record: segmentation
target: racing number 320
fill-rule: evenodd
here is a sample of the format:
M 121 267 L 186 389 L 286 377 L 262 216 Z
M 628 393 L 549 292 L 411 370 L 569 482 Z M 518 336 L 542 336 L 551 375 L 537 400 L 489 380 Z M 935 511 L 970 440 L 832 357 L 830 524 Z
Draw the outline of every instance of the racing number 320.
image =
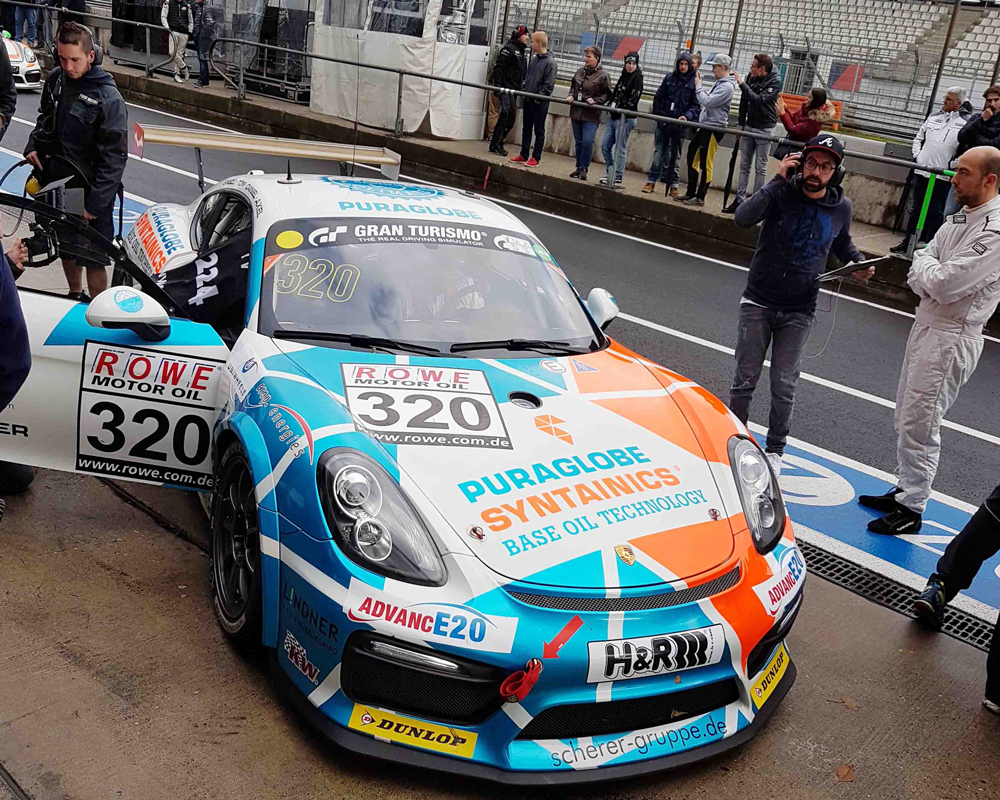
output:
M 321 299 L 325 296 L 332 302 L 346 302 L 351 298 L 361 275 L 359 268 L 349 264 L 335 266 L 329 259 L 319 258 L 311 261 L 302 254 L 295 253 L 284 256 L 276 274 L 275 289 L 280 294 L 295 294 L 306 298 Z
M 178 418 L 173 426 L 172 445 L 173 456 L 181 463 L 190 466 L 199 465 L 206 459 L 211 442 L 211 431 L 208 424 L 202 417 L 191 414 Z M 108 454 L 120 452 L 126 445 L 126 436 L 120 427 L 126 422 L 126 413 L 117 403 L 102 401 L 91 406 L 90 413 L 101 419 L 101 435 L 87 435 L 87 442 L 97 451 Z M 132 415 L 131 422 L 144 428 L 148 422 L 153 422 L 153 429 L 127 451 L 129 456 L 163 462 L 168 461 L 168 453 L 153 448 L 170 434 L 171 420 L 166 414 L 155 408 L 141 408 Z M 189 429 L 194 431 L 194 446 L 189 450 L 187 446 Z M 110 441 L 103 440 L 105 435 L 110 436 Z
M 465 396 L 460 396 L 452 399 L 448 405 L 451 418 L 461 427 L 467 430 L 478 432 L 488 429 L 491 423 L 490 415 L 486 406 L 477 399 Z M 418 409 L 408 422 L 406 427 L 431 430 L 448 430 L 450 426 L 447 422 L 440 422 L 432 420 L 438 413 L 444 410 L 444 404 L 439 398 L 429 394 L 411 394 L 402 398 L 403 405 L 412 405 L 427 404 L 424 408 Z M 367 414 L 358 414 L 359 418 L 371 425 L 379 427 L 392 427 L 400 421 L 400 413 L 394 408 L 395 398 L 387 393 L 372 391 L 360 393 L 357 399 L 363 401 L 375 400 L 370 410 L 382 414 L 378 417 Z

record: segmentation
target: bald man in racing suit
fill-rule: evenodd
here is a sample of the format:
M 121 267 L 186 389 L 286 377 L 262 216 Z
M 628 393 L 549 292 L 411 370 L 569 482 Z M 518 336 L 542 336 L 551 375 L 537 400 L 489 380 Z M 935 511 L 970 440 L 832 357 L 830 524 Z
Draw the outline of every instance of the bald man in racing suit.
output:
M 860 504 L 887 513 L 868 523 L 869 532 L 892 535 L 916 533 L 920 528 L 940 456 L 940 429 L 943 418 L 976 368 L 983 349 L 983 327 L 1000 303 L 1000 200 L 997 187 L 1000 180 L 1000 150 L 989 146 L 972 148 L 960 157 L 952 182 L 962 207 L 958 213 L 948 217 L 928 247 L 914 256 L 907 280 L 920 301 L 906 347 L 896 399 L 895 426 L 898 434 L 897 461 L 897 486 L 885 495 L 859 497 Z

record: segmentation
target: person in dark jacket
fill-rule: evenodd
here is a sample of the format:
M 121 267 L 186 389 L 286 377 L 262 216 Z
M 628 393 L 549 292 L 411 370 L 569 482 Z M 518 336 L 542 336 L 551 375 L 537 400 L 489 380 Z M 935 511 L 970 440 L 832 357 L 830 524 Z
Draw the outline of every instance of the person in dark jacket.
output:
M 21 239 L 17 239 L 6 254 L 0 251 L 0 329 L 4 335 L 4 348 L 0 349 L 0 420 L 29 375 L 31 364 L 31 356 L 28 332 L 15 282 L 23 272 L 19 263 L 27 257 L 27 250 Z M 0 495 L 17 494 L 26 491 L 34 477 L 34 470 L 30 466 L 0 461 Z M 0 498 L 0 519 L 3 511 L 3 502 Z
M 0 47 L 0 139 L 2 139 L 8 128 L 16 110 L 17 98 L 17 91 L 9 58 L 6 47 Z
M 217 24 L 216 10 L 203 0 L 195 0 L 193 11 L 193 28 L 192 37 L 196 47 L 199 64 L 199 79 L 193 84 L 197 88 L 203 88 L 210 85 L 210 52 L 213 39 L 217 37 Z
M 992 85 L 984 91 L 985 105 L 982 114 L 975 114 L 970 102 L 966 99 L 959 111 L 968 121 L 958 135 L 958 147 L 954 157 L 954 162 L 968 150 L 973 147 L 986 145 L 1000 148 L 1000 85 Z M 943 212 L 944 217 L 952 216 L 960 210 L 961 205 L 958 201 L 953 185 L 949 191 Z
M 766 450 L 776 476 L 779 472 L 788 434 L 802 356 L 814 319 L 819 286 L 816 280 L 825 270 L 831 249 L 843 263 L 864 260 L 851 238 L 852 206 L 835 176 L 843 158 L 843 145 L 834 136 L 824 135 L 810 140 L 802 153 L 792 153 L 782 161 L 774 178 L 737 208 L 734 221 L 741 227 L 750 227 L 763 222 L 750 267 L 747 285 L 740 302 L 736 352 L 736 369 L 728 406 L 745 425 L 748 420 L 751 401 L 770 345 L 771 349 L 771 402 Z M 874 275 L 874 267 L 856 274 L 861 281 Z
M 683 120 L 697 121 L 701 110 L 695 97 L 694 69 L 691 54 L 685 50 L 677 59 L 674 70 L 665 76 L 653 99 L 652 114 Z M 657 123 L 654 133 L 654 154 L 643 191 L 650 194 L 654 191 L 657 180 L 661 178 L 668 187 L 667 194 L 673 198 L 679 195 L 679 171 L 678 166 L 685 133 L 685 128 L 665 123 Z
M 86 11 L 86 4 L 85 0 L 54 0 L 53 5 L 60 9 L 57 15 L 57 33 L 64 23 L 71 21 L 83 24 L 83 16 Z
M 781 76 L 774 71 L 771 57 L 765 53 L 758 53 L 753 57 L 750 76 L 745 82 L 737 72 L 733 74 L 741 93 L 737 123 L 743 131 L 772 136 L 778 120 L 776 105 L 781 90 Z M 739 141 L 740 167 L 736 196 L 732 204 L 724 209 L 724 213 L 734 213 L 737 207 L 746 199 L 751 167 L 755 168 L 754 191 L 760 190 L 766 180 L 766 169 L 771 143 L 767 141 L 749 137 L 741 137 Z
M 599 181 L 603 185 L 609 185 L 613 178 L 615 187 L 623 184 L 623 175 L 627 160 L 628 140 L 637 118 L 611 112 L 605 127 L 605 132 L 602 143 L 602 151 L 606 165 L 606 176 Z M 639 55 L 637 51 L 631 51 L 626 55 L 623 70 L 613 91 L 610 103 L 613 107 L 637 111 L 643 90 L 643 78 L 639 63 Z
M 522 111 L 522 135 L 520 152 L 508 160 L 513 163 L 523 163 L 528 167 L 536 167 L 541 160 L 545 136 L 545 123 L 548 115 L 549 101 L 525 98 Z M 531 36 L 531 49 L 534 55 L 530 63 L 524 84 L 523 91 L 534 94 L 551 96 L 555 86 L 557 67 L 555 60 L 547 51 L 547 34 L 543 31 L 535 31 Z M 529 158 L 533 135 L 534 146 Z
M 497 57 L 491 81 L 492 85 L 507 89 L 522 90 L 527 72 L 527 53 L 528 31 L 524 25 L 519 25 L 512 32 L 510 39 L 501 50 Z M 500 103 L 500 114 L 493 130 L 489 151 L 498 155 L 507 156 L 507 152 L 503 145 L 515 123 L 516 107 L 513 95 L 500 92 L 496 94 Z
M 601 63 L 601 49 L 596 46 L 589 46 L 584 49 L 584 65 L 578 69 L 572 80 L 570 93 L 567 100 L 594 105 L 604 105 L 610 100 L 612 92 L 610 81 Z M 575 105 L 570 108 L 570 112 L 575 144 L 576 168 L 569 176 L 587 181 L 587 174 L 592 155 L 594 142 L 601 119 L 601 111 Z
M 114 235 L 112 209 L 127 161 L 127 113 L 124 101 L 111 75 L 104 70 L 88 29 L 74 22 L 66 22 L 57 33 L 57 46 L 61 66 L 50 71 L 43 87 L 36 124 L 24 149 L 25 157 L 43 176 L 42 184 L 67 176 L 73 176 L 70 186 L 79 184 L 79 176 L 65 161 L 72 162 L 86 180 L 84 219 L 100 234 L 110 241 Z M 107 287 L 106 254 L 95 251 L 85 238 L 69 233 L 60 239 L 63 266 L 72 296 L 82 299 L 82 270 L 86 267 L 88 287 L 92 297 Z

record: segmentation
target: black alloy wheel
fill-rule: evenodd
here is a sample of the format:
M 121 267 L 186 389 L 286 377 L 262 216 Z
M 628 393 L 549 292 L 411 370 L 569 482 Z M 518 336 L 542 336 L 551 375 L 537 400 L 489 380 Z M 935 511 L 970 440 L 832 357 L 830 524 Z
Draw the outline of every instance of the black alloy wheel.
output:
M 212 578 L 216 614 L 224 631 L 230 638 L 248 643 L 259 644 L 261 640 L 262 621 L 260 533 L 254 482 L 247 460 L 239 444 L 234 442 L 225 451 L 221 459 L 213 501 Z

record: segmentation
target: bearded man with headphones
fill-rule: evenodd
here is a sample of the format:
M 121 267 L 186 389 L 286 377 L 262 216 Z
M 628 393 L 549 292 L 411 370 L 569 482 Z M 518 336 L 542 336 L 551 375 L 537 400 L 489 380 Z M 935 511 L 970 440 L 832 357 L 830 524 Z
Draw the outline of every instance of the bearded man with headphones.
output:
M 743 423 L 747 424 L 752 396 L 761 374 L 767 351 L 771 348 L 770 384 L 771 396 L 766 452 L 776 476 L 780 473 L 804 349 L 814 322 L 819 285 L 817 279 L 825 271 L 831 250 L 843 263 L 863 261 L 864 257 L 851 240 L 852 205 L 840 184 L 844 176 L 842 143 L 828 133 L 810 139 L 801 153 L 791 153 L 782 160 L 775 176 L 736 209 L 734 222 L 742 228 L 762 223 L 745 290 L 740 302 L 736 352 L 736 370 L 728 406 Z M 874 274 L 874 266 L 854 274 L 855 279 L 866 280 Z

